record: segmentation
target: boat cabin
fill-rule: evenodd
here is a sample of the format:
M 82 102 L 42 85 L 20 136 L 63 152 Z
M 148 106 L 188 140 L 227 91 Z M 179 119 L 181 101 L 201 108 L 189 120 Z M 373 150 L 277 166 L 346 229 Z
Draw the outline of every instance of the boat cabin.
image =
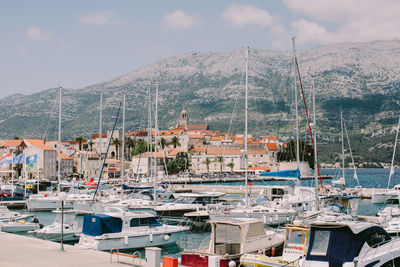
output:
M 225 193 L 217 192 L 207 192 L 203 193 L 185 193 L 181 194 L 175 199 L 174 203 L 187 204 L 199 204 L 204 205 L 213 203 L 216 200 L 220 197 L 225 195 Z
M 317 222 L 310 224 L 311 229 L 309 245 L 306 257 L 306 261 L 317 262 L 326 262 L 339 264 L 341 267 L 344 262 L 352 262 L 360 255 L 365 254 L 369 251 L 391 241 L 391 238 L 387 232 L 382 228 L 372 223 L 358 222 L 338 222 L 334 223 L 324 222 Z
M 144 212 L 134 212 L 136 213 L 129 212 L 123 213 L 112 212 L 108 213 L 91 215 L 85 215 L 84 218 L 82 233 L 91 236 L 100 236 L 104 234 L 114 233 L 118 233 L 127 231 L 135 229 L 138 227 L 152 227 L 161 226 L 162 224 L 156 220 L 156 218 L 152 214 Z

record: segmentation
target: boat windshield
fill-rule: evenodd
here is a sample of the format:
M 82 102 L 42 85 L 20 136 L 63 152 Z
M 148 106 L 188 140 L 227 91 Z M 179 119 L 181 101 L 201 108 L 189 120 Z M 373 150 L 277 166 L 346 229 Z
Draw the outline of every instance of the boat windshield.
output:
M 224 255 L 226 254 L 231 255 L 240 254 L 240 235 L 241 231 L 239 226 L 235 225 L 225 224 L 216 224 L 215 229 L 215 253 L 220 255 Z
M 303 230 L 291 229 L 287 231 L 287 245 L 292 244 L 304 244 L 306 240 L 307 236 L 307 235 L 306 231 Z
M 183 197 L 181 196 L 179 197 L 173 202 L 177 203 L 190 204 L 194 203 L 194 202 L 196 198 L 194 197 Z
M 71 213 L 64 213 L 63 224 L 73 224 L 75 219 L 75 214 Z M 55 219 L 54 218 L 54 223 L 58 223 L 61 224 L 61 213 L 57 213 Z

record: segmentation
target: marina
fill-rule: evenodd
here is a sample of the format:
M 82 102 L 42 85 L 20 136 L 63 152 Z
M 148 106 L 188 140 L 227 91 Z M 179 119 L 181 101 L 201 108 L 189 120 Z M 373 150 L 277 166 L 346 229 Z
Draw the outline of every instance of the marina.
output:
M 400 267 L 400 174 L 399 170 L 400 94 L 400 21 L 396 12 L 400 7 L 396 0 L 342 1 L 289 0 L 279 1 L 159 1 L 155 3 L 128 1 L 72 1 L 68 4 L 41 0 L 4 3 L 4 16 L 0 16 L 3 34 L 0 91 L 0 267 L 128 266 L 151 267 Z

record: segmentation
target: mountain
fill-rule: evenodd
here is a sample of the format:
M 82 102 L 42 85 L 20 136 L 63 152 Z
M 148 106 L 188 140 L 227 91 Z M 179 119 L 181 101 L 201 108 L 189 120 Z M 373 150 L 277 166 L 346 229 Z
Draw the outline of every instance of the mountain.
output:
M 143 128 L 147 126 L 147 90 L 151 90 L 153 100 L 156 83 L 159 87 L 159 125 L 163 129 L 175 126 L 179 114 L 183 106 L 187 108 L 191 123 L 208 123 L 211 128 L 237 133 L 243 131 L 244 111 L 244 84 L 245 48 L 223 53 L 199 52 L 191 52 L 170 57 L 108 81 L 79 89 L 63 89 L 63 139 L 75 137 L 79 135 L 88 136 L 92 129 L 98 131 L 98 107 L 100 91 L 104 94 L 103 129 L 111 129 L 113 122 L 111 118 L 117 111 L 124 90 L 127 90 L 127 129 Z M 378 144 L 381 137 L 387 148 L 393 146 L 388 141 L 392 135 L 394 141 L 394 129 L 399 115 L 400 87 L 400 41 L 378 41 L 366 43 L 344 43 L 327 45 L 312 49 L 298 51 L 297 55 L 306 100 L 312 112 L 310 88 L 314 85 L 317 105 L 318 136 L 322 143 L 337 142 L 340 130 L 339 113 L 342 108 L 351 139 L 358 140 L 370 140 L 376 149 L 380 149 Z M 293 57 L 290 51 L 275 51 L 251 48 L 249 58 L 249 131 L 254 135 L 267 135 L 274 134 L 288 138 L 294 135 Z M 0 138 L 11 138 L 15 136 L 32 137 L 41 137 L 48 131 L 48 138 L 55 138 L 57 127 L 57 105 L 56 101 L 57 89 L 53 88 L 30 95 L 15 94 L 0 100 Z M 299 99 L 302 134 L 306 132 L 306 122 L 302 98 Z M 364 159 L 368 159 L 368 150 L 363 155 Z

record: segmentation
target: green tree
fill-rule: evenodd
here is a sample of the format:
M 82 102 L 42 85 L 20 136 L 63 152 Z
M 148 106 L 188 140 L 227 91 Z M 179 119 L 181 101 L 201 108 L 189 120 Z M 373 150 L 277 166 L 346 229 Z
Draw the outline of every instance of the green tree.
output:
M 169 144 L 174 146 L 175 149 L 176 147 L 181 145 L 179 141 L 179 138 L 175 136 L 174 136 L 170 142 Z
M 135 147 L 134 148 L 131 152 L 131 156 L 133 156 L 138 155 L 147 151 L 148 151 L 148 146 L 147 142 L 143 139 L 139 139 L 136 143 Z M 153 146 L 153 152 L 154 150 L 154 144 Z
M 122 142 L 122 141 L 117 138 L 113 138 L 112 143 L 111 141 L 111 145 L 114 145 L 116 150 L 116 159 L 118 159 L 119 151 L 119 147 L 121 146 Z
M 188 154 L 184 152 L 180 152 L 182 153 L 178 153 L 175 159 L 169 162 L 168 161 L 167 167 L 169 175 L 170 174 L 176 174 L 184 171 L 188 169 Z
M 232 173 L 233 171 L 233 169 L 235 164 L 232 162 L 228 163 L 227 165 L 231 170 Z
M 160 140 L 161 148 L 164 149 L 168 144 L 168 143 L 165 138 L 162 137 Z
M 82 143 L 86 142 L 86 140 L 83 136 L 79 136 L 75 138 L 75 143 L 76 141 L 79 145 L 79 150 L 82 150 Z
M 20 137 L 18 136 L 14 136 L 14 138 L 12 139 L 16 140 L 20 140 Z
M 220 167 L 220 174 L 222 174 L 223 165 L 224 159 L 222 156 L 217 156 L 215 160 L 215 162 L 219 163 Z
M 205 164 L 207 168 L 207 173 L 209 173 L 209 165 L 211 164 L 211 160 L 208 158 L 207 158 L 201 163 L 204 164 Z
M 93 145 L 94 143 L 91 139 L 88 143 L 90 148 L 90 151 L 93 151 Z
M 135 147 L 137 143 L 137 140 L 130 137 L 127 137 L 125 141 L 125 147 L 126 145 L 128 152 L 127 150 L 128 159 L 131 160 L 131 149 Z
M 278 151 L 277 157 L 278 161 L 282 162 L 283 161 L 295 161 L 296 159 L 296 143 L 294 140 L 290 140 L 285 146 L 284 150 L 279 152 Z M 306 143 L 302 140 L 299 145 L 300 149 L 300 161 L 305 161 L 309 164 L 310 168 L 314 169 L 314 152 L 311 144 Z

